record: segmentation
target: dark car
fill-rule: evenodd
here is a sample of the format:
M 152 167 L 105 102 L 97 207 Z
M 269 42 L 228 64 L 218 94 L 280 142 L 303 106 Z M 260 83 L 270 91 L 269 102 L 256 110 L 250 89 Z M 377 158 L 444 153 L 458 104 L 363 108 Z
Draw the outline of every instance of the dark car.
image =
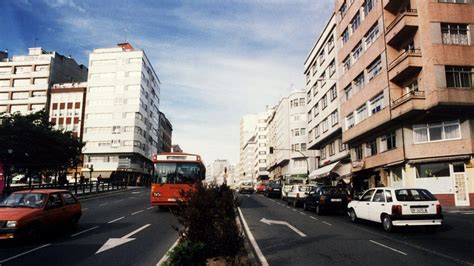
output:
M 280 196 L 281 198 L 282 188 L 281 184 L 272 182 L 271 182 L 267 184 L 265 189 L 264 194 L 267 197 L 271 197 L 280 198 Z
M 346 190 L 342 188 L 333 186 L 318 186 L 320 187 L 315 187 L 309 192 L 307 192 L 307 195 L 304 201 L 304 209 L 307 210 L 314 209 L 317 214 L 320 215 L 325 211 L 333 210 L 342 211 L 346 211 L 349 200 L 348 194 Z

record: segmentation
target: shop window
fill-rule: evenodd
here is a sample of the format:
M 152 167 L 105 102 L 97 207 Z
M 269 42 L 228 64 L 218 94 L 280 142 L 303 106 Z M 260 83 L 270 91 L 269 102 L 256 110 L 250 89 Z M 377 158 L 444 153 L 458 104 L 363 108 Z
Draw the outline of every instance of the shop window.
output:
M 418 178 L 422 178 L 443 177 L 448 177 L 450 176 L 449 163 L 429 163 L 425 164 L 420 164 L 416 165 L 417 177 Z

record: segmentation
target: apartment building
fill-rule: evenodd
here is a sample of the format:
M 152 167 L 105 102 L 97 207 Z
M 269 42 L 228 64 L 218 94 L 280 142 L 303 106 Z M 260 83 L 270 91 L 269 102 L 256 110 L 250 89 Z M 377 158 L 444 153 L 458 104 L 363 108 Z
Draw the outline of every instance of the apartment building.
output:
M 243 177 L 245 172 L 248 176 L 249 173 L 246 168 L 246 153 L 244 150 L 244 148 L 247 144 L 250 138 L 254 137 L 257 124 L 258 118 L 256 114 L 247 114 L 242 117 L 240 123 L 240 146 L 239 172 L 240 176 Z
M 231 166 L 228 160 L 222 159 L 218 159 L 206 166 L 206 179 L 205 179 L 208 184 L 213 183 L 219 185 L 225 183 L 227 184 L 229 180 L 228 181 L 229 177 L 234 173 L 231 173 Z
M 62 55 L 54 51 L 50 52 L 44 50 L 40 47 L 29 48 L 29 53 L 26 55 L 17 55 L 9 58 L 7 52 L 2 52 L 0 56 L 0 112 L 12 113 L 16 112 L 20 112 L 24 114 L 44 109 L 49 110 L 50 96 L 50 91 L 52 84 L 70 82 L 80 82 L 87 81 L 87 77 L 88 69 L 84 66 L 77 63 L 74 59 Z
M 85 110 L 85 104 L 87 84 L 86 82 L 82 82 L 78 83 L 65 83 L 53 84 L 51 91 L 51 102 L 49 108 L 49 115 L 50 121 L 54 124 L 54 128 L 60 130 L 71 131 L 73 135 L 82 140 Z
M 122 43 L 113 48 L 95 49 L 90 55 L 89 62 L 90 70 L 87 91 L 84 131 L 84 140 L 86 144 L 83 150 L 85 167 L 83 171 L 93 168 L 92 176 L 102 175 L 103 178 L 108 178 L 112 173 L 131 179 L 141 175 L 149 175 L 152 169 L 151 160 L 152 155 L 157 153 L 159 128 L 160 81 L 144 51 L 135 49 L 128 43 Z
M 255 133 L 255 152 L 254 175 L 257 180 L 265 180 L 269 179 L 269 173 L 267 169 L 268 163 L 267 165 L 268 143 L 268 137 L 267 124 L 270 118 L 274 111 L 274 108 L 267 108 L 267 110 L 257 115 L 257 125 Z
M 341 71 L 338 87 L 341 98 L 341 116 L 343 120 L 343 142 L 349 145 L 352 159 L 353 184 L 355 191 L 380 185 L 400 187 L 424 187 L 433 192 L 444 205 L 474 206 L 474 89 L 473 81 L 474 53 L 472 28 L 474 24 L 474 4 L 470 1 L 434 0 L 336 0 L 337 65 Z
M 336 28 L 336 17 L 334 13 L 328 21 L 319 38 L 311 50 L 304 63 L 306 82 L 306 114 L 308 125 L 307 146 L 309 150 L 317 151 L 319 155 L 319 162 L 318 169 L 313 170 L 310 174 L 310 180 L 315 182 L 335 185 L 343 180 L 350 183 L 351 169 L 350 158 L 348 150 L 342 140 L 342 131 L 340 115 L 340 93 L 337 86 L 337 82 L 339 75 L 339 68 L 337 67 Z
M 273 147 L 273 154 L 268 154 L 267 158 L 268 162 L 268 169 L 270 173 L 270 179 L 283 180 L 296 177 L 307 178 L 309 172 L 316 167 L 316 162 L 314 153 L 307 150 L 306 135 L 307 130 L 305 90 L 292 92 L 288 97 L 282 98 L 267 122 L 269 147 Z
M 164 113 L 160 111 L 159 114 L 159 125 L 158 144 L 158 148 L 157 152 L 159 153 L 164 152 L 171 152 L 172 144 L 172 130 L 173 130 L 171 122 L 169 121 Z
M 243 155 L 243 159 L 241 156 L 241 159 L 244 165 L 240 166 L 243 171 L 240 177 L 239 181 L 251 181 L 255 184 L 257 181 L 257 179 L 255 175 L 255 148 L 257 145 L 256 140 L 256 136 L 254 135 L 247 141 L 243 147 L 241 154 Z

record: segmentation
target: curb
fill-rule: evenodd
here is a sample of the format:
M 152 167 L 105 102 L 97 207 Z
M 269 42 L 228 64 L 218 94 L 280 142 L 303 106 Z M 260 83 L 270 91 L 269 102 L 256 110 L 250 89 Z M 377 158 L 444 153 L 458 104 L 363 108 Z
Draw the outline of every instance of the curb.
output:
M 244 229 L 243 228 L 241 222 L 240 213 L 238 217 L 236 217 L 236 221 L 237 225 L 243 234 L 244 238 L 244 249 L 246 250 L 247 254 L 252 266 L 259 266 L 261 265 L 256 258 L 256 253 L 254 249 L 253 249 L 249 240 Z
M 255 266 L 268 266 L 268 263 L 261 253 L 261 251 L 258 246 L 259 245 L 255 246 L 252 242 L 251 238 L 256 242 L 253 237 L 248 235 L 251 234 L 251 233 L 243 217 L 243 213 L 238 206 L 239 219 L 238 226 L 242 228 L 242 224 L 243 226 L 245 239 L 244 244 L 244 246 L 247 252 L 252 265 Z M 259 255 L 260 252 L 260 257 Z
M 132 189 L 124 188 L 126 189 L 121 189 L 112 191 L 100 192 L 96 193 L 94 192 L 79 196 L 76 196 L 77 199 L 82 200 L 106 196 L 122 193 L 128 191 L 134 191 L 143 189 L 141 188 L 130 188 Z

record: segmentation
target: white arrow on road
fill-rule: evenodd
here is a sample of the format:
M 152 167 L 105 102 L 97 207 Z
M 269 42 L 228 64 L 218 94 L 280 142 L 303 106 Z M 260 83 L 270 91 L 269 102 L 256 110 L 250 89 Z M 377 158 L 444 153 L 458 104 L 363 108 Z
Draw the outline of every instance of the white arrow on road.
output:
M 273 224 L 281 225 L 285 225 L 287 226 L 295 232 L 302 237 L 307 237 L 307 235 L 302 232 L 287 222 L 283 221 L 267 220 L 269 219 L 263 218 L 260 221 L 263 223 L 270 225 Z
M 135 240 L 135 238 L 128 238 L 135 234 L 141 231 L 151 225 L 152 224 L 147 224 L 143 226 L 120 238 L 110 238 L 110 239 L 106 241 L 106 243 L 102 245 L 102 246 L 95 254 L 101 253 L 102 252 L 113 248 L 118 246 L 129 242 Z

